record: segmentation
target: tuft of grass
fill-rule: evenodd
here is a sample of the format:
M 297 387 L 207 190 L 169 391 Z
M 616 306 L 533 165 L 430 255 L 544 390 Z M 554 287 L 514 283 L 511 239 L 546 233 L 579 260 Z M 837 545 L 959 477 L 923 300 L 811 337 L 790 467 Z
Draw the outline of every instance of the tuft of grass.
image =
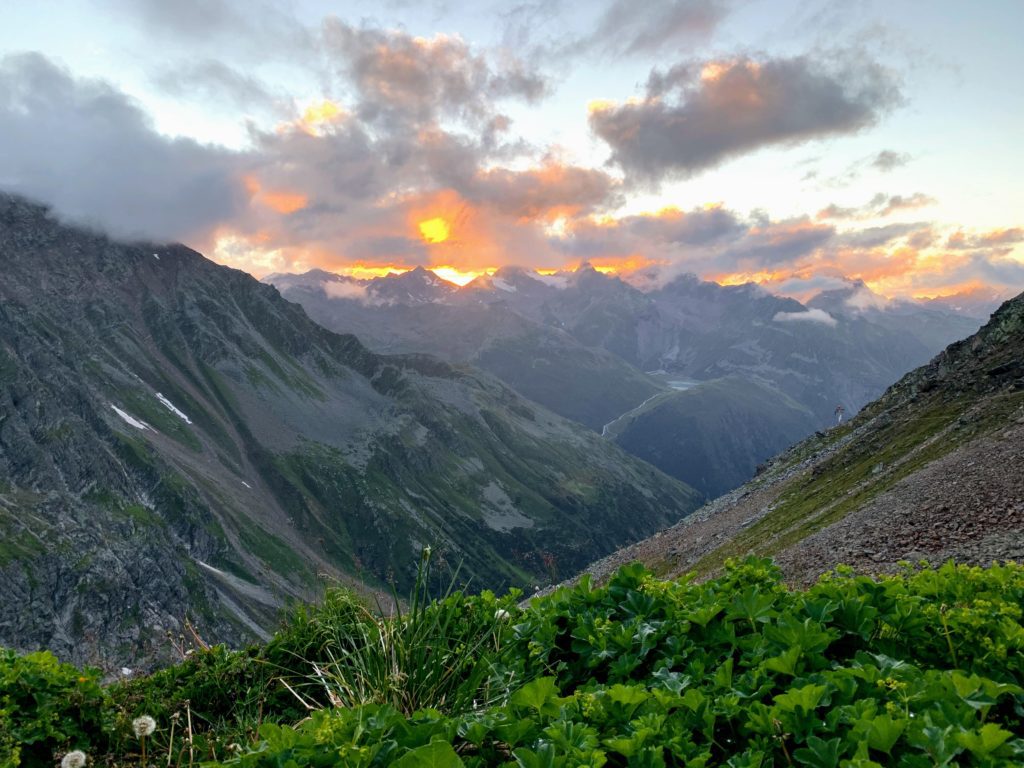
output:
M 311 640 L 306 661 L 313 671 L 307 685 L 293 692 L 310 711 L 321 708 L 324 700 L 334 707 L 353 707 L 369 704 L 389 705 L 406 716 L 425 708 L 456 715 L 502 702 L 523 682 L 498 662 L 503 640 L 509 630 L 507 620 L 515 594 L 498 602 L 490 592 L 471 599 L 452 589 L 458 575 L 457 568 L 443 597 L 432 601 L 429 590 L 431 549 L 424 548 L 414 586 L 405 611 L 396 594 L 389 612 L 378 602 L 374 610 L 349 592 L 337 592 L 317 610 L 315 621 L 293 622 L 293 628 L 302 627 Z

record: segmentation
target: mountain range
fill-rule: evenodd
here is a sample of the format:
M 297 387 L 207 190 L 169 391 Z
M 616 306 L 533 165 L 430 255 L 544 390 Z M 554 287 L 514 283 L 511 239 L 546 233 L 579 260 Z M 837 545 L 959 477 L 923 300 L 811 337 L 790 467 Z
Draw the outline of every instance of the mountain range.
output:
M 301 275 L 274 275 L 264 278 L 326 328 L 353 333 L 377 351 L 426 353 L 486 370 L 529 399 L 611 438 L 625 449 L 713 498 L 751 478 L 758 464 L 802 438 L 834 422 L 837 404 L 851 415 L 914 366 L 922 364 L 949 343 L 976 331 L 981 319 L 932 304 L 886 301 L 858 281 L 814 296 L 807 303 L 771 294 L 755 285 L 723 286 L 684 274 L 654 289 L 642 290 L 616 276 L 603 274 L 586 264 L 574 272 L 543 275 L 521 268 L 504 268 L 459 287 L 422 268 L 366 281 L 315 270 Z
M 572 572 L 602 554 L 680 519 L 699 505 L 702 494 L 626 453 L 597 433 L 529 401 L 489 374 L 422 355 L 379 355 L 352 336 L 335 334 L 310 320 L 303 309 L 245 273 L 217 265 L 184 246 L 115 242 L 98 233 L 62 224 L 41 206 L 6 195 L 0 200 L 0 519 L 0 645 L 25 649 L 45 647 L 78 662 L 142 664 L 169 650 L 164 637 L 188 617 L 210 641 L 238 642 L 267 635 L 283 604 L 316 596 L 324 578 L 369 590 L 409 587 L 427 545 L 475 589 L 533 585 Z

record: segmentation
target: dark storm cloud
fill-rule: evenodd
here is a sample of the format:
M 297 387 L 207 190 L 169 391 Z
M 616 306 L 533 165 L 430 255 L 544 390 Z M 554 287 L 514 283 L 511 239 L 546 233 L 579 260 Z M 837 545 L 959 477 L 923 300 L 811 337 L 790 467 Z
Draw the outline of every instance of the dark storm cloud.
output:
M 883 172 L 888 172 L 897 168 L 906 165 L 911 159 L 911 155 L 904 153 L 899 153 L 892 150 L 882 150 L 872 159 L 870 165 L 875 168 Z
M 871 62 L 838 59 L 828 62 L 802 57 L 783 59 L 739 59 L 725 62 L 683 63 L 663 72 L 655 70 L 649 78 L 645 98 L 619 105 L 598 105 L 590 114 L 591 129 L 612 148 L 612 161 L 637 179 L 653 183 L 665 177 L 686 177 L 715 166 L 732 157 L 771 145 L 792 145 L 815 139 L 856 132 L 877 122 L 881 115 L 900 101 L 899 89 L 890 72 Z
M 54 206 L 58 213 L 108 229 L 117 235 L 166 239 L 201 236 L 238 213 L 248 198 L 235 173 L 241 156 L 186 139 L 170 139 L 155 132 L 146 115 L 131 99 L 103 82 L 76 79 L 41 55 L 29 53 L 0 58 L 0 186 L 41 200 Z

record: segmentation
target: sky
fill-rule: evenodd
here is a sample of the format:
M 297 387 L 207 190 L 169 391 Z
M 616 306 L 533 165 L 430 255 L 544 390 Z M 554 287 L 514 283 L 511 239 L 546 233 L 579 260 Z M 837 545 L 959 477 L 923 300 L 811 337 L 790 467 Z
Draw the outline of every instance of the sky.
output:
M 217 261 L 261 276 L 319 268 L 363 277 L 424 265 L 460 282 L 509 264 L 556 271 L 588 262 L 642 286 L 658 285 L 684 272 L 730 284 L 751 281 L 798 298 L 855 279 L 888 297 L 931 297 L 994 292 L 1006 297 L 1024 290 L 1024 148 L 1024 47 L 1015 39 L 1024 17 L 1020 0 L 994 0 L 973 4 L 950 0 L 599 0 L 576 2 L 248 0 L 0 0 L 0 189 L 45 201 L 60 216 L 130 238 L 182 241 Z

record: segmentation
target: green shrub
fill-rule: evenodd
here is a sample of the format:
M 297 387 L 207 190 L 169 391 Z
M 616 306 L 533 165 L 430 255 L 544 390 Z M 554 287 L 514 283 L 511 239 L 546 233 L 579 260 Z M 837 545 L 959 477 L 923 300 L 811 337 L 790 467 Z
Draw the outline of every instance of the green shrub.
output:
M 107 750 L 106 730 L 103 720 L 108 696 L 100 685 L 98 672 L 91 670 L 80 671 L 72 665 L 60 663 L 50 652 L 40 652 L 19 656 L 12 651 L 0 648 L 0 766 L 52 766 L 54 756 L 77 748 L 91 754 Z
M 950 765 L 1007 766 L 1024 764 L 1024 621 L 1024 568 L 1010 565 L 983 569 L 947 566 L 875 580 L 840 571 L 804 592 L 786 590 L 775 567 L 765 560 L 731 564 L 724 577 L 701 584 L 658 581 L 637 565 L 621 569 L 605 588 L 595 589 L 587 582 L 536 601 L 518 619 L 495 662 L 519 666 L 520 679 L 534 679 L 492 707 L 445 714 L 427 708 L 406 717 L 395 707 L 380 703 L 320 710 L 297 728 L 264 725 L 259 746 L 229 762 L 246 767 L 343 765 L 486 766 L 808 766 L 815 768 L 921 767 Z
M 148 753 L 162 765 L 235 765 L 251 768 L 338 766 L 692 766 L 849 768 L 1022 765 L 1024 757 L 1024 568 L 1012 564 L 984 569 L 950 565 L 874 579 L 839 570 L 805 591 L 789 590 L 770 561 L 746 560 L 706 583 L 658 581 L 638 565 L 624 567 L 601 589 L 586 581 L 516 609 L 510 597 L 450 595 L 428 602 L 421 584 L 402 611 L 384 617 L 344 591 L 330 591 L 319 607 L 298 609 L 270 644 L 235 652 L 220 647 L 197 652 L 182 664 L 103 691 L 94 680 L 44 654 L 1 656 L 0 733 L 13 760 L 49 767 L 66 749 L 79 747 L 110 765 L 139 765 L 138 743 L 129 737 L 130 719 L 145 712 L 158 720 Z M 193 736 L 190 755 L 184 734 Z

